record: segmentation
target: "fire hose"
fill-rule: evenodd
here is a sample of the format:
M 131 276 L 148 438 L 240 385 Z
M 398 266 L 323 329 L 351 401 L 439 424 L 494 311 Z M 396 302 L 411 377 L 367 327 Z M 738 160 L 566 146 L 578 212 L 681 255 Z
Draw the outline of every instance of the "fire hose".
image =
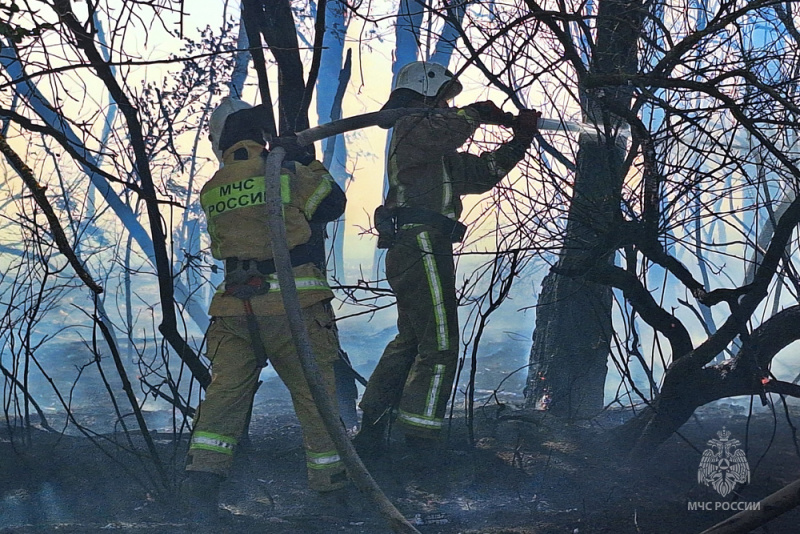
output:
M 299 145 L 307 145 L 320 140 L 350 131 L 375 126 L 388 128 L 402 117 L 413 114 L 453 114 L 458 111 L 454 109 L 420 108 L 400 108 L 367 113 L 337 120 L 295 133 Z M 602 126 L 579 122 L 547 118 L 540 118 L 537 126 L 540 131 L 557 131 L 572 132 L 594 136 L 599 136 L 604 134 Z M 507 112 L 502 120 L 490 123 L 509 127 L 513 125 L 514 115 Z M 621 128 L 622 133 L 626 132 L 628 128 Z
M 281 294 L 285 311 L 299 359 L 312 396 L 325 426 L 356 487 L 377 505 L 379 513 L 387 520 L 392 531 L 402 534 L 419 534 L 418 530 L 413 527 L 385 496 L 380 488 L 369 473 L 354 449 L 337 416 L 337 410 L 327 392 L 321 375 L 314 358 L 308 333 L 306 329 L 296 288 L 286 236 L 286 229 L 282 214 L 282 205 L 280 191 L 280 169 L 286 151 L 281 147 L 277 147 L 270 151 L 266 159 L 265 179 L 266 183 L 265 196 L 269 231 L 277 274 L 282 289 Z

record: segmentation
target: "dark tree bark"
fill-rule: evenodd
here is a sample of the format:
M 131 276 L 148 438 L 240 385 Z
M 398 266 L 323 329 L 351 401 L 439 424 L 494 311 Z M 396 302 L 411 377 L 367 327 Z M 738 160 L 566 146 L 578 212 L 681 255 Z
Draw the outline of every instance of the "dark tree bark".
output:
M 800 506 L 800 480 L 796 480 L 782 489 L 761 500 L 759 509 L 740 512 L 720 523 L 702 532 L 701 534 L 746 534 L 767 523 L 773 519 L 795 508 Z
M 612 334 L 611 314 L 612 296 L 610 286 L 593 282 L 589 273 L 613 261 L 614 249 L 597 247 L 598 243 L 608 242 L 618 216 L 624 174 L 624 149 L 616 144 L 616 132 L 619 122 L 609 109 L 630 109 L 631 89 L 625 86 L 611 86 L 589 91 L 581 82 L 581 92 L 585 122 L 599 125 L 606 135 L 594 136 L 584 135 L 580 138 L 572 200 L 568 217 L 565 240 L 556 265 L 545 278 L 539 298 L 527 389 L 527 404 L 532 407 L 547 397 L 552 414 L 571 418 L 590 417 L 602 410 L 609 345 Z M 637 72 L 637 46 L 642 27 L 644 11 L 641 0 L 601 0 L 597 17 L 597 37 L 588 74 Z
M 279 116 L 278 133 L 282 135 L 309 128 L 306 98 L 307 86 L 304 77 L 303 66 L 300 56 L 296 28 L 289 0 L 244 0 L 243 5 L 248 24 L 254 22 L 276 61 L 279 69 L 278 84 L 278 96 Z M 324 14 L 324 4 L 319 11 Z M 251 46 L 255 46 L 257 42 L 251 41 Z

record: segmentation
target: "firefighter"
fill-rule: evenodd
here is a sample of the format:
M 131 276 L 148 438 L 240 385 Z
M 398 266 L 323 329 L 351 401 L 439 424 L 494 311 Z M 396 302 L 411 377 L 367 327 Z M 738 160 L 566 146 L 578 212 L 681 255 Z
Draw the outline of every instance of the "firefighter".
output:
M 318 412 L 307 385 L 284 312 L 267 225 L 265 201 L 265 143 L 262 130 L 264 108 L 226 97 L 211 116 L 209 140 L 222 166 L 203 187 L 199 197 L 207 219 L 212 255 L 225 264 L 225 279 L 213 297 L 209 312 L 213 319 L 207 333 L 207 355 L 212 365 L 212 379 L 197 413 L 187 455 L 184 492 L 193 521 L 214 521 L 217 515 L 220 484 L 229 474 L 236 447 L 245 430 L 261 370 L 269 361 L 290 392 L 297 417 L 302 427 L 309 486 L 327 495 L 335 495 L 348 485 L 345 469 Z M 295 143 L 282 142 L 288 153 L 281 170 L 281 198 L 295 280 L 314 355 L 330 395 L 335 396 L 334 363 L 339 357 L 332 316 L 327 305 L 333 295 L 308 243 L 312 225 L 337 219 L 344 211 L 346 196 L 321 164 Z
M 455 109 L 449 114 L 421 114 L 406 116 L 395 123 L 387 160 L 389 188 L 385 203 L 376 210 L 374 221 L 379 234 L 378 248 L 386 248 L 386 275 L 396 296 L 398 334 L 386 347 L 367 385 L 360 404 L 363 413 L 361 430 L 353 440 L 357 450 L 364 455 L 381 452 L 386 424 L 393 413 L 411 448 L 429 449 L 437 445 L 456 372 L 459 335 L 452 244 L 462 240 L 466 227 L 458 221 L 462 211 L 461 196 L 488 192 L 521 160 L 535 135 L 540 114 L 532 110 L 522 110 L 516 118 L 487 101 Z M 427 62 L 412 62 L 399 71 L 389 100 L 383 109 L 403 107 L 449 108 L 448 102 L 462 91 L 462 86 L 443 65 Z M 472 135 L 481 123 L 509 124 L 513 126 L 514 137 L 493 151 L 476 155 L 457 151 Z

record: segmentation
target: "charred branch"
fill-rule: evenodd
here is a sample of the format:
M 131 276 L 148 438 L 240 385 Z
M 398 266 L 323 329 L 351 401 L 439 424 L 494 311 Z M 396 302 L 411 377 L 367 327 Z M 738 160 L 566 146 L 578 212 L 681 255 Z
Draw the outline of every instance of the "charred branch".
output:
M 692 366 L 690 357 L 678 359 L 666 372 L 661 395 L 636 419 L 624 425 L 617 434 L 624 439 L 639 438 L 632 452 L 633 456 L 647 456 L 653 453 L 656 447 L 687 421 L 698 407 L 720 399 L 743 395 L 762 395 L 768 392 L 793 396 L 800 394 L 800 386 L 775 380 L 768 380 L 760 374 L 762 369 L 767 369 L 775 356 L 784 348 L 800 338 L 800 331 L 796 327 L 800 318 L 800 305 L 795 305 L 776 314 L 752 332 L 751 339 L 734 358 L 718 365 L 697 369 Z
M 303 66 L 298 52 L 299 47 L 291 5 L 288 0 L 265 1 L 261 0 L 249 0 L 244 3 L 246 7 L 246 24 L 254 23 L 263 37 L 276 61 L 279 69 L 278 84 L 279 116 L 278 131 L 280 135 L 288 134 L 301 130 L 307 129 L 309 125 L 307 115 L 303 113 L 303 102 L 306 85 L 303 75 Z M 259 79 L 259 86 L 266 87 L 266 80 Z M 259 59 L 254 57 L 254 61 L 258 65 Z M 251 47 L 255 44 L 251 40 Z M 263 103 L 268 106 L 268 102 Z
M 36 401 L 25 386 L 25 384 L 21 383 L 13 373 L 0 363 L 0 372 L 17 388 L 21 391 L 25 398 L 35 409 L 39 418 L 40 426 L 45 430 L 49 432 L 56 432 L 49 424 L 46 416 L 43 410 Z
M 309 108 L 311 103 L 313 93 L 313 89 L 317 81 L 321 64 L 324 38 L 326 27 L 326 20 L 327 0 L 319 0 L 317 7 L 317 14 L 315 22 L 315 30 L 313 52 L 312 60 L 308 75 L 308 79 L 304 88 L 300 105 L 299 116 L 308 117 Z M 305 128 L 309 126 L 306 119 Z
M 526 0 L 526 3 L 532 15 L 539 20 L 549 28 L 557 38 L 562 45 L 562 51 L 571 65 L 579 75 L 579 78 L 583 78 L 588 72 L 584 63 L 583 59 L 574 45 L 573 37 L 568 30 L 568 25 L 569 19 L 566 19 L 563 12 L 555 12 L 546 10 L 539 5 L 535 0 Z M 583 23 L 582 18 L 572 22 Z M 564 24 L 563 29 L 558 23 Z
M 703 304 L 710 307 L 722 302 L 726 302 L 730 305 L 737 305 L 740 297 L 748 292 L 752 289 L 753 283 L 733 289 L 723 288 L 719 288 L 707 293 L 699 290 L 696 295 L 697 299 Z
M 668 254 L 657 240 L 648 236 L 646 232 L 642 230 L 638 223 L 625 223 L 630 226 L 633 242 L 641 253 L 651 261 L 667 270 L 689 289 L 693 294 L 703 290 L 703 285 L 697 281 L 685 266 L 678 260 L 674 257 Z
M 266 62 L 261 42 L 261 35 L 259 29 L 258 17 L 261 10 L 259 2 L 251 0 L 244 0 L 242 3 L 242 19 L 244 23 L 249 44 L 249 48 L 257 75 L 262 102 L 264 108 L 269 117 L 268 124 L 264 125 L 266 131 L 272 135 L 277 135 L 277 129 L 272 107 L 272 103 L 266 71 Z
M 683 324 L 672 314 L 663 309 L 633 273 L 611 265 L 602 265 L 586 273 L 586 277 L 594 282 L 611 286 L 620 289 L 642 319 L 668 339 L 674 356 L 682 355 L 691 351 L 693 347 L 691 337 Z
M 643 223 L 636 221 L 626 221 L 618 224 L 613 231 L 608 232 L 590 251 L 587 255 L 588 258 L 599 258 L 613 250 L 634 246 L 629 250 L 641 252 L 649 260 L 667 270 L 688 288 L 693 295 L 705 295 L 703 285 L 695 279 L 688 269 L 678 260 L 666 252 L 656 238 Z M 594 264 L 586 260 L 585 265 L 568 270 L 561 268 L 561 274 L 572 276 L 579 276 L 592 269 Z
M 769 380 L 764 386 L 765 392 L 796 398 L 800 398 L 800 385 L 788 382 L 775 380 Z
M 705 342 L 689 357 L 690 365 L 696 368 L 706 364 L 727 346 L 735 336 L 741 334 L 741 321 L 745 321 L 753 314 L 757 307 L 767 295 L 768 286 L 775 274 L 782 258 L 787 244 L 795 228 L 800 222 L 800 199 L 796 199 L 791 204 L 777 224 L 772 240 L 760 264 L 756 270 L 753 281 L 748 289 L 738 300 L 738 311 L 730 316 L 715 334 Z

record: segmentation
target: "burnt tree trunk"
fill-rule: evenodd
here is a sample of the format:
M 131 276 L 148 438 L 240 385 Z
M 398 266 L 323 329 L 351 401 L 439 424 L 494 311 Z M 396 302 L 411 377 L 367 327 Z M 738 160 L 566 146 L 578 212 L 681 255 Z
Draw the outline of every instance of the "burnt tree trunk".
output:
M 580 135 L 573 195 L 568 216 L 565 239 L 556 265 L 544 280 L 537 307 L 535 334 L 530 356 L 530 368 L 527 387 L 527 405 L 534 406 L 546 398 L 553 414 L 571 419 L 589 417 L 602 410 L 610 340 L 612 335 L 611 311 L 612 295 L 610 287 L 590 281 L 593 266 L 608 265 L 614 258 L 614 248 L 599 248 L 598 243 L 607 242 L 618 218 L 624 169 L 624 149 L 615 140 L 620 120 L 607 109 L 630 109 L 631 89 L 625 86 L 608 87 L 591 91 L 580 85 L 585 122 L 596 124 L 605 135 Z M 587 74 L 635 73 L 638 69 L 637 52 L 644 11 L 640 0 L 600 0 L 597 16 L 597 37 Z

